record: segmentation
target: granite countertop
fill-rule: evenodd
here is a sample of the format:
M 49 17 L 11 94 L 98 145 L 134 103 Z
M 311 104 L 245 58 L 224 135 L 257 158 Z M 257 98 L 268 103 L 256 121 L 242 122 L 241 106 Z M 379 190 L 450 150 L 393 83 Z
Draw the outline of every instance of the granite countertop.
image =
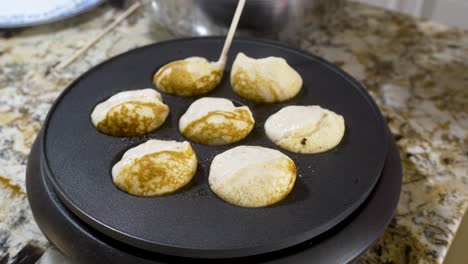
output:
M 359 259 L 357 263 L 442 263 L 468 204 L 467 147 L 468 107 L 468 32 L 355 3 L 345 2 L 343 13 L 324 25 L 316 26 L 312 20 L 305 29 L 306 34 L 301 43 L 302 48 L 319 55 L 337 64 L 364 84 L 380 107 L 394 135 L 400 150 L 404 173 L 403 188 L 396 215 L 379 241 Z M 25 192 L 25 167 L 30 148 L 53 101 L 69 83 L 97 63 L 129 49 L 172 37 L 156 29 L 146 13 L 140 10 L 107 35 L 92 49 L 63 71 L 58 71 L 53 67 L 71 55 L 110 22 L 118 12 L 106 4 L 88 13 L 59 23 L 25 29 L 0 32 L 0 263 L 32 263 L 50 246 L 32 219 Z

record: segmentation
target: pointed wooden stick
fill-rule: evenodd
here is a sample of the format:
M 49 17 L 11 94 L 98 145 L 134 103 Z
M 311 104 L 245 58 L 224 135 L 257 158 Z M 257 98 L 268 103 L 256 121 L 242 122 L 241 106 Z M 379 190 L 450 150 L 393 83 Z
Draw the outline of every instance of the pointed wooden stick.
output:
M 111 31 L 119 24 L 140 7 L 141 7 L 141 3 L 138 1 L 132 5 L 123 13 L 109 25 L 94 38 L 91 40 L 89 42 L 67 59 L 58 64 L 55 69 L 58 70 L 62 70 L 72 63 L 78 58 L 82 55 L 91 47 L 97 42 L 104 36 Z
M 245 3 L 246 0 L 239 0 L 231 25 L 224 44 L 223 49 L 219 58 L 217 62 L 217 64 L 223 67 L 223 69 L 226 63 L 229 50 L 235 33 L 244 7 Z

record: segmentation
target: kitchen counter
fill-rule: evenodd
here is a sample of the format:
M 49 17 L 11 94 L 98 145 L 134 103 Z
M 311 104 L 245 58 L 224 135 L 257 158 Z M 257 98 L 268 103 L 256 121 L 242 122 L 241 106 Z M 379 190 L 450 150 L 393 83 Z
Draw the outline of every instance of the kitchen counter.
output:
M 304 30 L 305 35 L 301 43 L 302 48 L 319 55 L 340 66 L 364 84 L 381 109 L 394 135 L 400 149 L 404 172 L 403 190 L 395 217 L 379 241 L 359 259 L 357 263 L 442 263 L 468 204 L 467 148 L 468 112 L 468 32 L 386 11 L 365 5 L 347 2 L 342 13 L 326 23 L 318 24 L 312 18 Z M 64 70 L 55 70 L 55 65 L 69 57 L 87 41 L 109 24 L 118 12 L 106 4 L 88 13 L 65 21 L 38 27 L 0 32 L 0 263 L 10 263 L 21 260 L 31 264 L 50 246 L 32 219 L 25 192 L 25 170 L 28 153 L 50 107 L 61 91 L 72 81 L 94 65 L 108 58 L 133 48 L 172 37 L 151 23 L 148 13 L 139 10 L 102 39 L 93 48 Z

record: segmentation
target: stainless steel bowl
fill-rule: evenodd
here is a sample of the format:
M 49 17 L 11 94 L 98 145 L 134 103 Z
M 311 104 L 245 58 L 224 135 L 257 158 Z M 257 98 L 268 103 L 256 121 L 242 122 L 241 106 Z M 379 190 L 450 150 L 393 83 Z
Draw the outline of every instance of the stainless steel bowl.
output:
M 293 43 L 297 43 L 301 37 L 302 29 L 330 18 L 340 9 L 344 0 L 247 0 L 239 25 L 239 35 L 250 35 L 273 38 Z M 237 4 L 237 0 L 151 0 L 151 7 L 155 21 L 164 28 L 177 35 L 182 36 L 195 36 L 218 35 L 225 34 L 230 23 Z

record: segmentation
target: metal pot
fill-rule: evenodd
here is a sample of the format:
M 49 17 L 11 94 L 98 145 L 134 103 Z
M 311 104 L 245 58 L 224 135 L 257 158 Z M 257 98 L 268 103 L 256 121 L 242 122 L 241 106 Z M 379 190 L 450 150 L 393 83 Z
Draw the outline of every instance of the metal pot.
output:
M 296 43 L 301 38 L 302 28 L 312 26 L 332 17 L 341 6 L 344 0 L 247 0 L 239 25 L 238 35 L 251 35 L 283 40 L 292 43 Z M 230 23 L 237 4 L 237 0 L 152 0 L 151 5 L 154 19 L 160 25 L 176 35 L 185 36 L 195 36 L 218 35 L 225 34 Z

